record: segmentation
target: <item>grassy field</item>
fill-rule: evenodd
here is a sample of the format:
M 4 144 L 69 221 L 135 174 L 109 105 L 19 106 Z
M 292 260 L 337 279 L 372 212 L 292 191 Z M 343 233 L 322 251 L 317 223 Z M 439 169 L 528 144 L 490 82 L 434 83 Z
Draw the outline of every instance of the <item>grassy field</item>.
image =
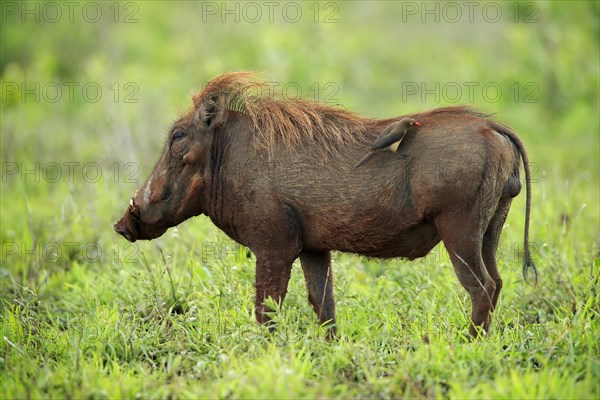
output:
M 599 2 L 475 2 L 471 13 L 462 3 L 404 2 L 297 2 L 269 4 L 233 2 L 47 3 L 3 2 L 0 30 L 1 160 L 0 373 L 2 398 L 587 398 L 600 398 L 600 231 Z M 169 124 L 191 104 L 190 94 L 219 73 L 236 70 L 261 70 L 279 91 L 339 105 L 373 117 L 386 117 L 445 105 L 468 104 L 491 113 L 517 131 L 528 148 L 534 174 L 531 239 L 540 279 L 535 289 L 524 282 L 521 271 L 525 193 L 515 199 L 502 235 L 498 262 L 505 283 L 490 335 L 472 342 L 467 337 L 470 299 L 457 280 L 442 245 L 420 260 L 371 260 L 341 253 L 333 255 L 340 340 L 327 342 L 307 301 L 301 269 L 295 264 L 286 301 L 274 315 L 278 329 L 272 334 L 254 321 L 254 256 L 221 233 L 206 217 L 193 218 L 154 241 L 129 244 L 111 229 L 136 189 L 143 183 L 159 156 Z

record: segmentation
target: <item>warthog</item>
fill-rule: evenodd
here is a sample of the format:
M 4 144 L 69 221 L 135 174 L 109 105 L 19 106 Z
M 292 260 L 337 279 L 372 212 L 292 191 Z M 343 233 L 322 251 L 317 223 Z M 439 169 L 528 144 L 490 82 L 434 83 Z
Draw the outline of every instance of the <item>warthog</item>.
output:
M 530 175 L 527 154 L 518 136 L 508 128 L 490 120 L 488 116 L 465 107 L 449 107 L 386 119 L 367 118 L 337 107 L 301 99 L 284 99 L 270 95 L 266 84 L 256 81 L 251 73 L 220 74 L 193 98 L 193 108 L 173 124 L 163 153 L 149 178 L 131 200 L 130 205 L 113 229 L 130 241 L 158 238 L 167 230 L 191 217 L 203 214 L 235 241 L 249 248 L 256 255 L 256 286 L 255 315 L 259 323 L 269 323 L 267 297 L 282 303 L 286 294 L 293 261 L 299 257 L 306 281 L 309 300 L 321 323 L 329 327 L 328 336 L 335 336 L 335 312 L 330 251 L 335 250 L 380 258 L 404 257 L 411 260 L 427 255 L 440 240 L 444 242 L 459 281 L 469 293 L 472 303 L 472 322 L 469 332 L 475 337 L 482 329 L 487 330 L 502 287 L 496 256 L 501 230 L 512 200 L 522 190 L 518 171 L 523 160 L 527 193 L 525 223 L 523 273 L 535 268 L 530 255 L 528 240 L 530 209 Z M 396 154 L 381 151 L 360 168 L 353 167 L 386 126 L 405 117 L 413 118 L 423 126 L 405 136 Z

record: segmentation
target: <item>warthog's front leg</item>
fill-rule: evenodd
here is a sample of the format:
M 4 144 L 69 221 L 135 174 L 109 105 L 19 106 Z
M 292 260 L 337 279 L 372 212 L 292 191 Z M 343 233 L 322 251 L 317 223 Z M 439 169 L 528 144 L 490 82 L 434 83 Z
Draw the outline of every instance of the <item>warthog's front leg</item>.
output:
M 257 259 L 256 264 L 256 286 L 255 309 L 255 315 L 258 322 L 262 324 L 269 324 L 270 331 L 274 331 L 274 325 L 270 324 L 271 319 L 267 313 L 274 311 L 264 304 L 266 299 L 270 297 L 279 304 L 281 305 L 286 295 L 293 262 L 297 255 L 290 255 L 289 252 L 269 249 L 261 251 L 255 251 Z
M 300 257 L 308 292 L 308 299 L 319 319 L 320 324 L 325 324 L 329 328 L 327 332 L 327 338 L 331 339 L 335 338 L 336 331 L 335 320 L 335 305 L 333 291 L 333 271 L 331 265 L 330 252 L 301 252 Z

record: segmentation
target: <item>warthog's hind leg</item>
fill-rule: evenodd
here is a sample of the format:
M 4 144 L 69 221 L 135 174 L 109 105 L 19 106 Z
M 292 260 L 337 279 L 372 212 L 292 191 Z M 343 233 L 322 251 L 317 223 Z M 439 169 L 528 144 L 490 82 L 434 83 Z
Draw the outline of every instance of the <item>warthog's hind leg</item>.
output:
M 497 250 L 500 238 L 502 228 L 506 219 L 511 203 L 511 199 L 502 199 L 499 204 L 497 209 L 493 217 L 488 226 L 483 238 L 483 247 L 482 249 L 483 259 L 488 272 L 495 284 L 495 290 L 492 299 L 492 312 L 495 310 L 502 287 L 503 283 L 498 268 L 496 257 Z
M 481 221 L 478 215 L 463 213 L 454 213 L 450 215 L 441 215 L 434 221 L 451 259 L 456 274 L 461 284 L 469 293 L 472 304 L 472 322 L 470 328 L 470 334 L 474 337 L 479 336 L 479 329 L 483 328 L 487 333 L 490 325 L 490 312 L 493 308 L 493 301 L 496 285 L 487 270 L 482 257 L 483 230 Z

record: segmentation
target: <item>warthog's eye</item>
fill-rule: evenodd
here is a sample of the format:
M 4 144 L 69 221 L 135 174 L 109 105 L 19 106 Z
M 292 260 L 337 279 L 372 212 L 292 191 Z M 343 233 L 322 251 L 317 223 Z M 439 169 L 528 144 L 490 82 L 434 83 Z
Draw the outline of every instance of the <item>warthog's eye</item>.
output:
M 175 141 L 182 139 L 185 135 L 185 132 L 180 130 L 173 132 L 172 140 Z
M 179 156 L 183 156 L 187 152 L 189 145 L 189 140 L 186 140 L 187 136 L 187 132 L 183 130 L 175 130 L 171 137 L 170 149 L 173 154 Z

